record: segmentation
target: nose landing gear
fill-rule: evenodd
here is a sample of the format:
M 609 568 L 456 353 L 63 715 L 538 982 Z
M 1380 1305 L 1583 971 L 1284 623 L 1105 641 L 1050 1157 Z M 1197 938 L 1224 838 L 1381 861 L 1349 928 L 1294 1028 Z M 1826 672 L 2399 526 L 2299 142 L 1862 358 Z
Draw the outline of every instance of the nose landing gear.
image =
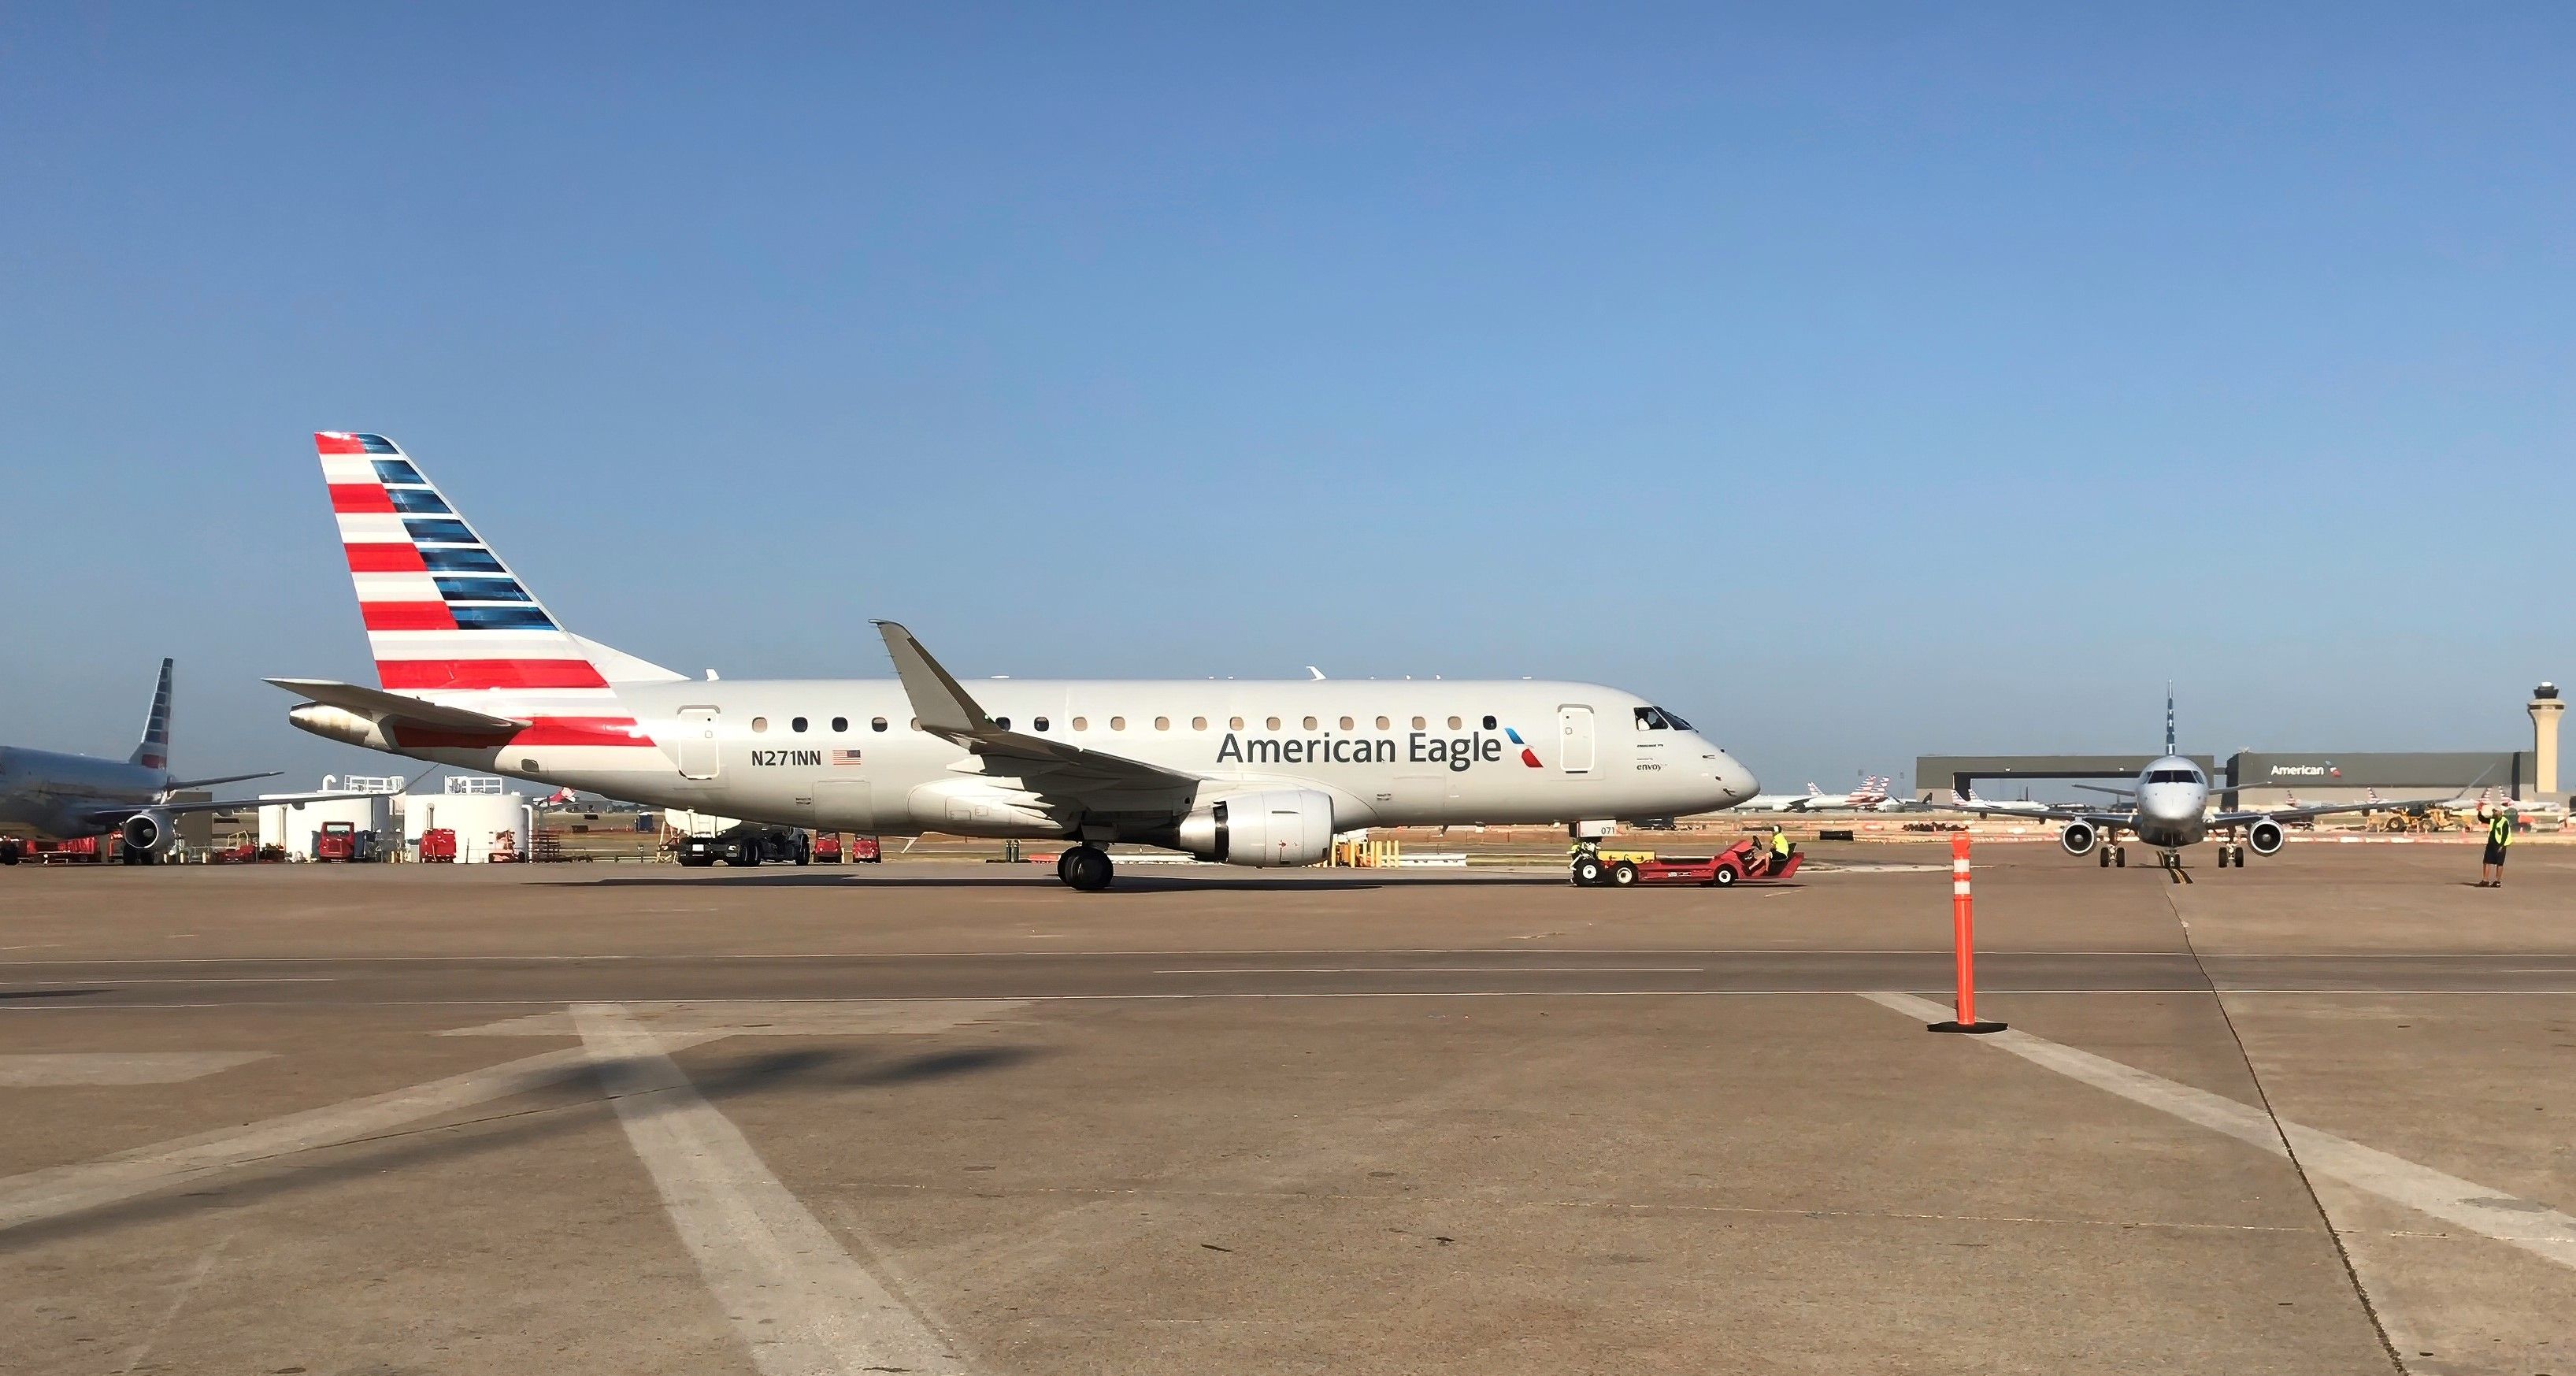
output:
M 2190 883 L 2194 882 L 2184 864 L 2180 850 L 2167 849 L 2160 852 L 2161 864 L 2174 883 Z

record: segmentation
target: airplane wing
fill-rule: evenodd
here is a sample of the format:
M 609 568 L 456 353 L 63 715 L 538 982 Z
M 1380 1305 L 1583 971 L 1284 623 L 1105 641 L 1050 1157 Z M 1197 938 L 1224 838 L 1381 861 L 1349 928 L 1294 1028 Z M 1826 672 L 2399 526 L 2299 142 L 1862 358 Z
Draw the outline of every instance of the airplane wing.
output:
M 2019 817 L 2054 821 L 2083 821 L 2099 827 L 2127 829 L 2133 825 L 2134 815 L 2130 810 L 2089 809 L 2056 804 L 2040 805 L 1995 806 L 1971 800 L 1962 800 L 1942 810 L 1963 811 L 1989 816 Z
M 166 789 L 173 792 L 186 789 L 206 787 L 221 784 L 281 776 L 285 771 L 263 771 L 236 775 L 184 780 L 171 780 Z
M 445 730 L 508 733 L 526 726 L 527 722 L 439 704 L 399 694 L 335 681 L 279 678 L 265 680 L 289 692 L 381 722 L 396 721 Z
M 1088 788 L 1187 788 L 1205 777 L 1000 727 L 904 626 L 892 621 L 877 622 L 921 729 L 965 747 L 984 758 L 1025 773 L 1042 774 L 1048 790 L 1077 794 Z
M 2449 798 L 2417 798 L 2413 799 L 2379 799 L 2360 802 L 2294 806 L 2275 809 L 2244 809 L 2220 812 L 2211 817 L 2210 824 L 2218 826 L 2240 826 L 2268 818 L 2275 821 L 2302 820 L 2325 815 L 2373 811 L 2400 811 L 2445 805 Z
M 206 811 L 249 809 L 280 803 L 296 807 L 310 803 L 371 796 L 371 790 L 339 790 L 277 795 L 262 798 L 149 803 L 92 809 L 83 814 L 84 819 L 95 825 L 113 827 L 138 814 L 147 812 L 173 815 Z
M 2136 790 L 2130 788 L 2085 784 L 2078 783 L 2070 786 L 2075 788 L 2121 797 L 2135 797 Z

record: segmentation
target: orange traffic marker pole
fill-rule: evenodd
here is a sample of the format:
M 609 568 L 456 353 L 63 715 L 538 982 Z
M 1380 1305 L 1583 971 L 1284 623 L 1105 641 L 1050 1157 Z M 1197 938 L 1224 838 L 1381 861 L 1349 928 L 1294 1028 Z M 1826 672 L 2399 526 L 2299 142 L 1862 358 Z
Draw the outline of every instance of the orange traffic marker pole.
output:
M 1952 835 L 1953 912 L 1956 977 L 1955 1020 L 1928 1025 L 1928 1031 L 1983 1034 L 2005 1030 L 2007 1023 L 1977 1021 L 1975 1009 L 1973 911 L 1970 856 L 1971 842 L 1967 832 Z

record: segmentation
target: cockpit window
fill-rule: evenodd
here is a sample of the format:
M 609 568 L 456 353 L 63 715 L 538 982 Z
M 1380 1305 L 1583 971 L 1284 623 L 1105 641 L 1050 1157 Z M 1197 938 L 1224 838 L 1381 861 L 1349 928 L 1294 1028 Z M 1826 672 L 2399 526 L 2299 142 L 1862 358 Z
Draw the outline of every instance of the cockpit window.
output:
M 2200 775 L 2195 771 L 2183 769 L 2150 770 L 2146 781 L 2151 784 L 2172 783 L 2197 784 L 2203 782 Z
M 1646 706 L 1634 709 L 1637 730 L 1691 730 L 1690 725 L 1678 716 L 1658 707 Z

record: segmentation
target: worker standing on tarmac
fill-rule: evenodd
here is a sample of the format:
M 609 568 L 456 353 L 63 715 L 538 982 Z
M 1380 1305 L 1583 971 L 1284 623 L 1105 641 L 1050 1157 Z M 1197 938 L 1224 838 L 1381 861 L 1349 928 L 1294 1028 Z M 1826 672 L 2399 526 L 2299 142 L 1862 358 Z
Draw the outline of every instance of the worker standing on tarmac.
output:
M 2490 814 L 2479 887 L 2501 887 L 2502 871 L 2513 838 L 2514 814 L 2510 807 L 2497 807 Z
M 1782 873 L 1788 865 L 1792 847 L 1781 826 L 1774 823 L 1769 844 L 1770 874 L 1777 875 Z

